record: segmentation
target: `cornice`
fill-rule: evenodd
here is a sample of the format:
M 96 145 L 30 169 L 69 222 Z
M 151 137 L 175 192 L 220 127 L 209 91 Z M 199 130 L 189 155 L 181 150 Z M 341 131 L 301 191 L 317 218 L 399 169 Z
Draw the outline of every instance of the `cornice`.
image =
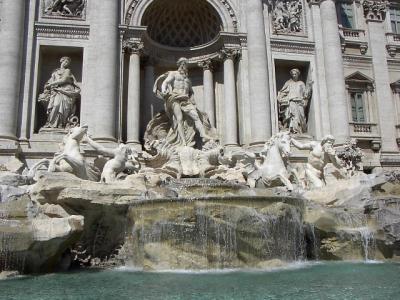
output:
M 71 25 L 59 24 L 45 23 L 35 22 L 35 32 L 38 37 L 53 38 L 76 39 L 85 40 L 89 40 L 89 35 L 90 29 L 88 25 Z
M 305 54 L 314 54 L 315 52 L 315 46 L 313 42 L 297 41 L 292 40 L 272 39 L 271 42 L 271 47 L 274 52 L 294 53 Z

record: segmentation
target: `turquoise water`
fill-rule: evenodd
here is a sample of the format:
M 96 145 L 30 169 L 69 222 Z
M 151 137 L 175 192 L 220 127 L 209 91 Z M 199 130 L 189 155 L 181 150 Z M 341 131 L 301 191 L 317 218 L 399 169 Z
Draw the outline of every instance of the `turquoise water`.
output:
M 178 300 L 183 299 L 328 299 L 400 299 L 400 264 L 335 263 L 307 264 L 294 266 L 290 268 L 271 271 L 246 271 L 203 273 L 147 273 L 124 270 L 78 272 L 63 274 L 54 274 L 35 277 L 24 277 L 16 279 L 0 281 L 0 299 L 27 299 L 32 300 L 39 299 L 43 300 L 70 299 L 148 299 Z

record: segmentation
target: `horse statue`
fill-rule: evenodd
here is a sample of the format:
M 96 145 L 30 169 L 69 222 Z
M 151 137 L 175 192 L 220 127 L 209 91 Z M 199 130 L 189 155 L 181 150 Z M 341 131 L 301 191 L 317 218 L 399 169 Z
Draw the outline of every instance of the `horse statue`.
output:
M 56 153 L 53 159 L 43 159 L 34 165 L 29 171 L 28 176 L 34 178 L 38 170 L 46 167 L 48 172 L 68 172 L 84 180 L 98 181 L 100 176 L 100 171 L 92 164 L 86 161 L 80 150 L 80 143 L 87 133 L 88 127 L 85 125 L 71 128 L 68 133 L 64 138 L 61 146 L 62 150 L 58 153 Z
M 269 187 L 286 186 L 289 191 L 293 191 L 293 186 L 290 180 L 292 174 L 295 176 L 294 170 L 288 171 L 288 158 L 290 154 L 291 137 L 288 132 L 280 132 L 272 136 L 270 140 L 266 142 L 263 150 L 260 154 L 264 161 L 259 165 L 255 164 L 255 170 L 248 174 L 247 183 L 252 187 Z

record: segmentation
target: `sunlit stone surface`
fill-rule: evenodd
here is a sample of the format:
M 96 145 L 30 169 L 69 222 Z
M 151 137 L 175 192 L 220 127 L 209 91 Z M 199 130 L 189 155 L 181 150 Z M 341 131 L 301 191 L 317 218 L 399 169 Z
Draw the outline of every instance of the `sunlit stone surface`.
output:
M 335 1 L 189 0 L 185 1 L 133 0 L 0 0 L 0 262 L 1 277 L 89 268 L 125 267 L 149 271 L 247 269 L 262 270 L 324 260 L 397 261 L 400 256 L 400 154 L 399 150 L 400 90 L 400 9 L 395 1 Z M 392 265 L 377 271 L 392 272 Z M 337 272 L 337 266 L 328 264 L 327 268 Z M 337 294 L 338 298 L 352 297 L 347 294 Z

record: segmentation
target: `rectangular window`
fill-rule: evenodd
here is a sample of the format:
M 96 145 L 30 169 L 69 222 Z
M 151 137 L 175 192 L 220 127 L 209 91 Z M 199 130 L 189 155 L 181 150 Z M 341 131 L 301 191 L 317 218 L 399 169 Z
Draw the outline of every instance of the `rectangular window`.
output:
M 400 9 L 398 8 L 391 8 L 390 11 L 390 17 L 392 32 L 396 34 L 400 34 Z
M 343 2 L 339 3 L 339 16 L 341 25 L 346 28 L 355 28 L 354 16 L 353 7 L 352 3 L 348 3 Z
M 351 100 L 352 116 L 353 122 L 357 122 L 361 123 L 366 122 L 365 117 L 364 101 L 363 97 L 363 93 L 359 92 L 354 92 L 352 93 L 351 94 Z

